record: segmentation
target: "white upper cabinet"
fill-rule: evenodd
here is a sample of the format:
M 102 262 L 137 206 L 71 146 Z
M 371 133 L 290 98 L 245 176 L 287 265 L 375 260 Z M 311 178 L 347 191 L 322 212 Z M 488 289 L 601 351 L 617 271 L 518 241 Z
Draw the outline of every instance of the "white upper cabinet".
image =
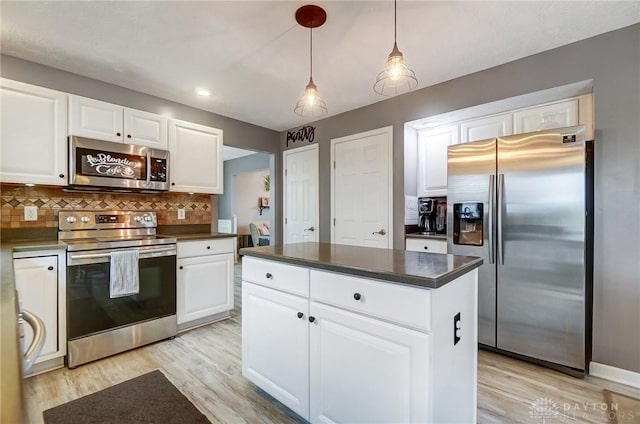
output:
M 419 135 L 418 146 L 418 183 L 417 187 L 418 191 L 418 197 L 446 196 L 447 188 L 447 147 L 459 143 L 459 125 L 451 125 L 441 126 L 434 129 L 421 131 Z
M 66 165 L 67 161 L 66 148 L 67 124 L 67 94 L 45 88 L 1 78 L 0 83 L 0 102 L 1 106 L 0 131 L 1 148 L 0 157 L 0 178 L 1 182 L 59 185 L 66 185 Z
M 465 143 L 513 134 L 512 114 L 508 113 L 461 122 L 460 127 L 460 143 Z
M 79 136 L 121 143 L 133 144 L 162 149 L 167 149 L 167 118 L 156 114 L 127 108 L 117 105 L 78 96 L 70 96 L 69 134 Z
M 223 194 L 223 158 L 222 154 L 223 134 L 222 130 L 175 119 L 169 119 L 169 145 L 171 165 L 170 171 L 171 191 L 217 194 Z
M 566 101 L 558 102 L 515 111 L 513 115 L 514 125 L 514 133 L 517 134 L 578 125 L 579 121 L 579 103 L 578 98 Z
M 124 108 L 124 113 L 123 117 L 124 125 L 124 130 L 123 135 L 125 144 L 132 144 L 151 147 L 165 150 L 168 149 L 167 126 L 168 118 L 160 115 L 128 108 Z

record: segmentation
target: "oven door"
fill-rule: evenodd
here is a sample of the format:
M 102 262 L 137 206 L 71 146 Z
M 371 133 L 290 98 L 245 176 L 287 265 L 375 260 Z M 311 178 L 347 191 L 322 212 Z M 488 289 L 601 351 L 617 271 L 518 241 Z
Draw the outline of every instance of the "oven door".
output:
M 139 294 L 110 299 L 110 250 L 98 250 L 67 253 L 67 327 L 68 341 L 141 322 L 176 314 L 176 245 L 133 248 L 139 251 Z

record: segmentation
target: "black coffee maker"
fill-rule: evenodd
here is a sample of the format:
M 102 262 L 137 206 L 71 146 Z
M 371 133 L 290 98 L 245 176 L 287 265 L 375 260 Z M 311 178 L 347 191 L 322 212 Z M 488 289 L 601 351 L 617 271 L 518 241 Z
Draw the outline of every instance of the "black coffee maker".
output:
M 418 223 L 419 228 L 419 232 L 423 234 L 436 234 L 437 209 L 438 200 L 431 198 L 419 198 L 418 203 L 419 220 Z

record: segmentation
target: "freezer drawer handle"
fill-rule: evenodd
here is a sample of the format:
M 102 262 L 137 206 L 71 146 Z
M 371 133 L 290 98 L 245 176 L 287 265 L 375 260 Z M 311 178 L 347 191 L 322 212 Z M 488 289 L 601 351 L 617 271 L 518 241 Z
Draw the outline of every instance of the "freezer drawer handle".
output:
M 503 216 L 504 178 L 504 174 L 498 174 L 497 201 L 497 246 L 498 260 L 500 265 L 504 265 L 504 252 L 503 229 Z

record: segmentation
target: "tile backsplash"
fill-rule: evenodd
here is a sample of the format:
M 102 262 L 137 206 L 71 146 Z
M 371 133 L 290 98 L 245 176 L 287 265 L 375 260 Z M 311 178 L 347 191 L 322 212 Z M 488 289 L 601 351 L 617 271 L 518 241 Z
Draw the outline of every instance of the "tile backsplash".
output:
M 0 200 L 1 204 L 0 223 L 0 228 L 25 228 L 58 227 L 58 211 L 63 210 L 144 210 L 156 211 L 159 225 L 211 224 L 212 217 L 211 204 L 211 195 L 205 194 L 172 193 L 168 192 L 148 195 L 138 194 L 87 193 L 64 192 L 61 187 L 43 186 L 28 187 L 23 185 L 11 184 L 0 184 Z M 38 221 L 24 221 L 24 206 L 33 206 L 38 207 Z M 185 220 L 177 220 L 177 209 L 185 209 Z

